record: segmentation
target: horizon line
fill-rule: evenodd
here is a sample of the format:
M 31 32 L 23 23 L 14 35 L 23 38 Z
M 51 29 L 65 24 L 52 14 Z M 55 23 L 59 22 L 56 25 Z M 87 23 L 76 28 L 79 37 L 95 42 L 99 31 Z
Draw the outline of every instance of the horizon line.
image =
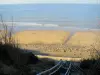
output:
M 27 4 L 84 4 L 88 5 L 86 4 L 93 5 L 99 5 L 100 3 L 100 2 L 96 3 L 73 3 L 69 2 L 71 3 L 64 2 L 66 3 L 62 2 L 61 3 L 57 2 L 59 3 L 53 2 L 48 2 L 40 3 L 36 2 L 34 3 L 0 3 L 0 5 L 17 5 L 24 4 L 22 5 Z

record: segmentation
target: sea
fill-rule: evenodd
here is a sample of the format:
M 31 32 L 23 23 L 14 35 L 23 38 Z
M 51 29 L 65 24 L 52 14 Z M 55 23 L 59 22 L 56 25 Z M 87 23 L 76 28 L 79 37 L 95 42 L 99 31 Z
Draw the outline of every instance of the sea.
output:
M 7 25 L 9 29 L 10 28 L 11 28 L 12 24 L 15 31 L 28 30 L 58 30 L 77 31 L 92 30 L 96 30 L 100 29 L 100 4 L 64 4 L 60 3 L 58 4 L 54 3 L 52 4 L 48 3 L 50 4 L 1 4 L 0 7 L 0 29 L 2 29 L 2 25 L 3 23 Z

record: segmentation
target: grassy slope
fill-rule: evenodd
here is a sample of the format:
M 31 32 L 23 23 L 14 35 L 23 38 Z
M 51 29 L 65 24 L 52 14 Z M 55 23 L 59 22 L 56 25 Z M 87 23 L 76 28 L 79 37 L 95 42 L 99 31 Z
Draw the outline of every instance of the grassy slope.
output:
M 49 44 L 58 43 L 62 43 L 66 40 L 64 39 L 67 39 L 70 33 L 71 32 L 66 31 L 62 31 L 58 30 L 59 31 L 55 30 L 35 30 L 31 31 L 24 31 L 16 33 L 16 34 L 13 36 L 19 40 L 19 43 L 25 43 L 23 44 L 34 43 L 40 43 Z M 68 44 L 77 45 L 86 45 L 86 46 L 94 43 L 97 36 L 96 33 L 98 32 L 92 31 L 94 32 L 88 31 L 85 31 L 81 32 L 76 32 L 68 42 Z
M 44 30 L 41 31 L 40 29 L 39 31 L 37 30 L 35 31 L 26 31 L 20 32 L 14 35 L 16 38 L 18 37 L 20 43 L 28 44 L 29 43 L 43 43 L 48 44 L 61 43 L 61 44 L 63 43 L 66 38 L 67 40 L 67 38 L 70 33 L 66 31 L 60 31 L 52 30 L 54 31 L 46 30 L 48 31 Z M 52 45 L 54 46 L 51 46 L 47 45 L 49 46 L 43 45 L 45 46 L 39 45 L 35 46 L 37 47 L 33 46 L 27 46 L 24 48 L 28 47 L 26 48 L 32 50 L 36 48 L 37 48 L 37 53 L 36 51 L 37 55 L 39 51 L 39 53 L 43 53 L 55 56 L 61 56 L 76 57 L 81 57 L 79 56 L 83 57 L 87 57 L 86 58 L 90 56 L 90 53 L 91 49 L 81 49 L 81 48 L 77 50 L 77 47 L 76 49 L 71 47 L 70 49 L 72 50 L 70 50 L 68 49 L 63 47 L 62 45 L 60 48 L 60 45 L 56 46 Z M 96 41 L 96 37 L 97 37 L 96 33 L 98 34 L 97 32 L 93 31 L 84 31 L 82 32 L 76 32 L 68 42 L 67 44 L 70 44 L 78 46 L 88 46 L 92 44 Z M 66 44 L 65 47 L 67 46 Z M 58 48 L 60 49 L 57 49 Z
M 48 42 L 48 44 L 57 43 L 62 43 L 64 41 L 65 37 L 67 38 L 69 34 L 69 32 L 62 31 L 58 31 L 52 30 L 54 31 L 46 30 L 48 31 L 42 30 L 36 30 L 32 31 L 23 31 L 18 33 L 14 35 L 16 39 L 17 37 L 19 41 L 19 43 L 29 44 L 27 43 L 43 43 L 47 44 Z
M 12 45 L 8 44 L 4 44 L 0 43 L 0 75 L 21 75 L 23 72 L 23 75 L 36 75 L 33 73 L 38 72 L 40 72 L 47 69 L 52 67 L 53 65 L 54 67 L 54 62 L 55 64 L 54 60 L 46 59 L 41 58 L 41 60 L 39 57 L 39 61 L 35 64 L 31 64 L 34 62 L 36 61 L 33 59 L 30 61 L 34 61 L 30 64 L 31 63 L 27 64 L 24 64 L 24 58 L 26 60 L 28 56 L 26 55 L 28 54 L 23 52 L 25 54 L 26 54 L 25 58 L 22 53 L 22 51 L 20 48 L 14 47 Z M 18 60 L 18 62 L 22 62 L 19 60 L 22 58 L 23 63 L 21 64 L 20 64 L 13 61 Z M 11 59 L 13 58 L 16 60 Z M 17 57 L 18 58 L 15 57 L 16 55 Z M 20 53 L 15 53 L 18 52 Z M 20 56 L 18 55 L 21 54 Z M 27 62 L 29 61 L 28 59 Z M 34 55 L 33 56 L 34 58 Z
M 74 45 L 86 45 L 86 46 L 94 43 L 97 36 L 95 33 L 96 32 L 87 32 L 83 31 L 85 32 L 76 32 L 74 36 L 72 37 L 68 43 L 70 43 Z

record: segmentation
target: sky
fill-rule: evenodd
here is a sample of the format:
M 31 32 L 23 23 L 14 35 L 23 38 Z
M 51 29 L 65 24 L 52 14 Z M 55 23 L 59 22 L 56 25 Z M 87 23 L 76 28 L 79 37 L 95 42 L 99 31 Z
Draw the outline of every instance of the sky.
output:
M 84 4 L 82 3 L 87 4 L 100 4 L 100 0 L 0 0 L 0 4 L 20 4 L 33 3 L 79 3 L 79 4 L 81 3 Z

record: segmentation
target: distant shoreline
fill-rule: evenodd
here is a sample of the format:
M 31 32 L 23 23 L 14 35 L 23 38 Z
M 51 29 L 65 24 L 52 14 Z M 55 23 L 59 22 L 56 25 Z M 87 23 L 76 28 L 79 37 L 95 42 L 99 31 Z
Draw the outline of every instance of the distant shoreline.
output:
M 68 24 L 65 25 L 61 24 L 63 25 L 59 24 L 54 24 L 50 23 L 52 24 L 48 23 L 46 24 L 31 22 L 12 22 L 14 23 L 10 22 L 5 22 L 3 23 L 7 24 L 8 27 L 11 27 L 13 23 L 13 27 L 15 31 L 16 32 L 28 30 L 58 30 L 71 31 L 76 31 L 74 32 L 79 31 L 100 31 L 99 27 L 97 28 L 94 24 L 95 28 L 94 29 L 91 25 L 89 29 L 88 25 L 86 28 L 84 24 L 83 28 L 81 25 L 75 25 L 77 26 L 73 25 L 66 25 Z M 2 30 L 1 27 L 0 29 Z M 1 21 L 0 23 L 1 25 Z M 92 28 L 91 29 L 91 27 L 92 27 Z

